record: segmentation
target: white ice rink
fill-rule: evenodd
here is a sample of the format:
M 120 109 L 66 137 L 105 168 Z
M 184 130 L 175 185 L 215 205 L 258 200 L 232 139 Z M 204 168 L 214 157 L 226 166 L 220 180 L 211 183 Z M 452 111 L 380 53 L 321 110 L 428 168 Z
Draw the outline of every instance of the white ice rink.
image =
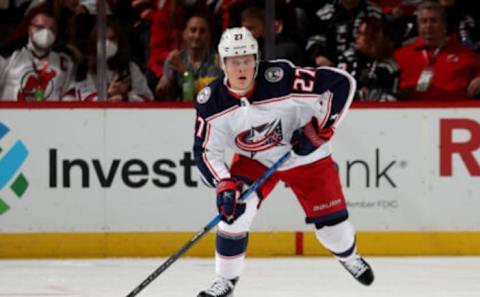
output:
M 364 287 L 356 282 L 333 258 L 271 258 L 265 259 L 251 258 L 247 260 L 247 266 L 235 292 L 235 297 L 399 297 L 480 297 L 480 257 L 440 257 L 424 258 L 400 257 L 396 258 L 368 257 L 376 275 L 376 282 L 370 287 Z M 0 297 L 124 297 L 162 263 L 164 259 L 150 259 L 65 260 L 0 260 Z M 198 291 L 208 286 L 213 278 L 213 259 L 202 259 L 182 258 L 175 263 L 140 293 L 137 297 L 196 297 Z

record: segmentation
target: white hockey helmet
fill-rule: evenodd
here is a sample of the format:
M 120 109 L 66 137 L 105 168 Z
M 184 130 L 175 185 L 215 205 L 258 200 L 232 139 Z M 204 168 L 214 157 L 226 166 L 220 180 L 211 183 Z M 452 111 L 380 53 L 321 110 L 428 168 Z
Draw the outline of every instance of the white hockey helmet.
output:
M 225 58 L 228 57 L 242 56 L 247 55 L 254 54 L 257 62 L 257 67 L 258 69 L 259 55 L 258 42 L 247 28 L 243 27 L 239 27 L 235 28 L 231 28 L 224 31 L 221 37 L 220 41 L 218 45 L 218 51 L 220 59 L 221 67 L 225 72 Z M 257 71 L 256 68 L 255 75 Z

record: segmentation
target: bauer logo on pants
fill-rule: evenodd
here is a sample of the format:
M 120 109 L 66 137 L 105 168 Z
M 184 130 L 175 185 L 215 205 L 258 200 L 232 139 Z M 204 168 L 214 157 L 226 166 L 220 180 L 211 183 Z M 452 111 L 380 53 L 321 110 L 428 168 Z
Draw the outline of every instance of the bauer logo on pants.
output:
M 28 150 L 21 140 L 16 140 L 11 147 L 4 147 L 3 140 L 11 130 L 1 122 L 0 123 L 0 216 L 7 212 L 10 208 L 9 198 L 14 196 L 17 198 L 22 198 L 28 187 L 28 182 L 24 175 L 20 171 L 20 170 L 28 155 Z

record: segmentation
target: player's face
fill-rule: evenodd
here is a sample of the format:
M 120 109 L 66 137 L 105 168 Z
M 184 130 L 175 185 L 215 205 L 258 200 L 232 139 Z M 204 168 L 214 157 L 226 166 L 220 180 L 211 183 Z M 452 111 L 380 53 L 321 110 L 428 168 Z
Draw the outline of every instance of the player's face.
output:
M 252 88 L 255 72 L 256 66 L 256 62 L 255 55 L 251 55 L 232 57 L 227 57 L 225 60 L 225 71 L 227 75 L 229 81 L 230 87 L 236 90 L 244 91 L 248 91 L 251 86 Z

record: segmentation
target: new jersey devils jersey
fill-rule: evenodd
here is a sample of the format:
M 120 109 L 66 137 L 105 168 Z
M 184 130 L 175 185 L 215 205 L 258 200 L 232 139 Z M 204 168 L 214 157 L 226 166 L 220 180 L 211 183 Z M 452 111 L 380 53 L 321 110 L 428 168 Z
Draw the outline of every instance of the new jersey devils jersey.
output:
M 230 177 L 229 169 L 225 163 L 225 152 L 231 151 L 256 160 L 268 167 L 284 154 L 291 149 L 290 140 L 295 130 L 305 125 L 315 117 L 322 128 L 337 127 L 351 103 L 356 85 L 355 80 L 344 71 L 329 67 L 311 68 L 298 68 L 283 59 L 274 61 L 260 62 L 254 89 L 247 96 L 240 97 L 230 91 L 226 85 L 226 79 L 221 77 L 202 90 L 197 96 L 196 105 L 197 114 L 195 132 L 194 152 L 196 163 L 206 181 L 213 186 L 220 179 Z M 329 140 L 309 155 L 291 157 L 279 170 L 284 170 L 314 162 L 331 155 L 331 144 Z
M 27 47 L 23 48 L 14 52 L 9 58 L 5 60 L 0 70 L 0 100 L 9 101 L 50 101 L 71 100 L 74 98 L 73 85 L 72 86 L 74 66 L 72 61 L 67 55 L 51 51 L 46 59 L 37 59 Z

